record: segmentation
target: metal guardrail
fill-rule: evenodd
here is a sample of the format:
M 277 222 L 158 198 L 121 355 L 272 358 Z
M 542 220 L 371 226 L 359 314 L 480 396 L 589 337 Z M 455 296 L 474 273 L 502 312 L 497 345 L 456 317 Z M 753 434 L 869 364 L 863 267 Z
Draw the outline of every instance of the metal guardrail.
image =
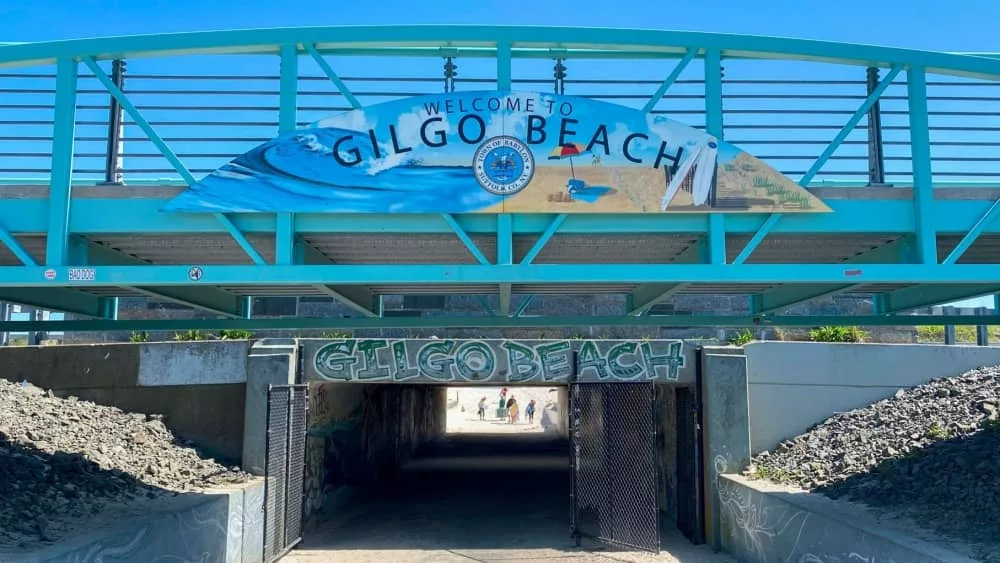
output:
M 197 178 L 277 134 L 280 109 L 278 57 L 257 55 L 198 56 L 128 60 L 128 68 L 103 61 L 101 66 Z M 879 78 L 875 69 L 826 63 L 724 59 L 723 98 L 725 137 L 795 179 L 800 179 L 863 102 Z M 929 75 L 927 101 L 933 177 L 937 184 L 1000 184 L 1000 82 Z M 81 73 L 78 87 L 73 175 L 77 183 L 180 183 L 177 173 L 131 117 L 124 114 L 94 75 Z M 880 100 L 852 130 L 810 185 L 904 185 L 913 182 L 906 78 L 904 72 L 887 87 Z M 45 183 L 50 171 L 54 122 L 55 73 L 51 67 L 0 72 L 0 183 Z M 493 59 L 345 57 L 336 61 L 344 85 L 364 105 L 422 94 L 496 88 Z M 513 89 L 556 91 L 643 108 L 676 62 L 672 60 L 536 60 L 514 60 L 512 80 Z M 307 55 L 299 57 L 296 121 L 300 126 L 351 107 L 345 98 Z M 650 110 L 699 128 L 705 125 L 704 78 L 700 64 L 688 65 L 666 95 Z M 461 68 L 457 72 L 444 69 L 449 62 Z

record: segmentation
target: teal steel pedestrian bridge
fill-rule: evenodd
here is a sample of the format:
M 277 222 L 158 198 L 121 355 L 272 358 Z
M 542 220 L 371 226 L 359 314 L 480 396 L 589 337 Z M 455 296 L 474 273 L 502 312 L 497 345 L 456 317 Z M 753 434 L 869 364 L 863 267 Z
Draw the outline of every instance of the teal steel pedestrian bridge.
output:
M 70 321 L 3 322 L 0 330 L 133 330 L 166 328 L 462 326 L 936 324 L 941 320 L 905 312 L 1000 291 L 1000 54 L 935 52 L 783 38 L 647 30 L 480 26 L 372 26 L 234 30 L 0 45 L 0 300 L 77 314 Z M 763 212 L 620 213 L 429 213 L 169 212 L 161 208 L 191 185 L 252 148 L 331 114 L 424 94 L 475 90 L 534 91 L 601 100 L 684 123 L 753 154 L 819 198 L 830 213 L 793 213 L 779 206 Z M 485 311 L 479 316 L 392 317 L 382 314 L 382 295 L 480 295 Z M 354 311 L 348 317 L 320 319 L 250 318 L 252 296 L 331 296 Z M 117 321 L 117 298 L 142 295 L 184 303 L 217 314 L 218 318 L 196 321 Z M 533 295 L 622 294 L 622 310 L 595 317 L 532 315 Z M 656 315 L 657 305 L 683 294 L 746 295 L 747 314 L 703 317 Z M 872 294 L 872 311 L 856 316 L 822 317 L 787 315 L 788 307 L 832 294 Z M 983 324 L 984 317 L 951 317 L 955 324 Z

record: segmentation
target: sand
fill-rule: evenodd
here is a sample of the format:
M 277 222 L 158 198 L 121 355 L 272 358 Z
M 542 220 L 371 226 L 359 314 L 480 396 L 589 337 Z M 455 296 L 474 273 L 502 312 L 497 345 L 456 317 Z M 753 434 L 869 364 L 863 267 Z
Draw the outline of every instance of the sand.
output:
M 566 190 L 567 181 L 571 178 L 570 168 L 566 166 L 537 166 L 530 185 L 521 192 L 505 199 L 503 203 L 485 208 L 482 213 L 537 213 L 546 212 L 569 213 L 662 213 L 661 202 L 667 183 L 664 170 L 641 166 L 595 166 L 585 158 L 574 170 L 576 179 L 583 180 L 587 186 L 611 188 L 609 192 L 592 203 L 571 198 Z M 715 212 L 738 213 L 813 213 L 831 211 L 824 203 L 794 182 L 756 158 L 744 153 L 717 170 L 716 207 L 693 207 L 690 192 L 679 190 L 668 205 L 666 213 L 698 213 Z

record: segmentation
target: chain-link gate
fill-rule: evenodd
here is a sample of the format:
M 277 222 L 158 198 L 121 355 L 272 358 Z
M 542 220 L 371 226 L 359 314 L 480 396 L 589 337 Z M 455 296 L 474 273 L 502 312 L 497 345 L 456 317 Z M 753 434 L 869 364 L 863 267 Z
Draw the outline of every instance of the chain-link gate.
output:
M 571 526 L 578 543 L 582 535 L 609 544 L 658 553 L 660 546 L 659 487 L 656 440 L 658 422 L 654 383 L 575 383 L 570 386 L 571 400 L 571 462 L 573 469 Z
M 307 384 L 295 385 L 270 385 L 268 391 L 264 518 L 264 560 L 269 563 L 280 558 L 300 540 L 301 534 L 305 445 L 306 434 Z

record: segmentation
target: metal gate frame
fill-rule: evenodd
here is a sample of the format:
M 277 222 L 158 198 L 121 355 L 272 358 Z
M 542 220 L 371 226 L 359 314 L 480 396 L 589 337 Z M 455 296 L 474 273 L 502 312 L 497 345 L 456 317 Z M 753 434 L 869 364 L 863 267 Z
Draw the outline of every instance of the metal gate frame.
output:
M 264 519 L 264 546 L 263 555 L 265 563 L 276 561 L 289 552 L 301 539 L 302 525 L 304 465 L 306 438 L 306 419 L 308 400 L 308 384 L 290 384 L 286 385 L 268 385 L 268 406 L 266 416 Z
M 571 378 L 568 388 L 570 396 L 569 422 L 570 426 L 571 504 L 571 535 L 579 548 L 583 535 L 609 545 L 658 553 L 661 547 L 661 511 L 660 500 L 661 484 L 658 459 L 658 438 L 660 419 L 655 393 L 655 383 L 650 382 L 580 383 Z M 648 416 L 652 428 L 646 439 L 648 446 L 648 468 L 653 480 L 653 495 L 652 504 L 653 520 L 651 533 L 655 540 L 649 545 L 636 545 L 615 537 L 607 537 L 599 532 L 595 535 L 589 534 L 582 529 L 580 516 L 581 494 L 580 474 L 581 470 L 581 416 L 580 391 L 583 387 L 610 386 L 616 387 L 631 386 L 642 386 L 648 388 Z M 613 500 L 620 497 L 611 485 L 613 476 L 605 458 L 605 476 L 608 480 L 608 500 L 602 508 L 610 514 L 608 518 L 614 521 L 615 506 Z M 601 425 L 603 443 L 608 444 L 608 433 L 614 429 L 606 426 L 603 419 Z M 602 393 L 601 400 L 602 417 L 608 412 L 607 395 Z
M 681 533 L 695 545 L 705 544 L 705 502 L 704 459 L 702 365 L 703 347 L 697 346 L 695 350 L 695 382 L 693 387 L 677 389 L 676 411 L 677 423 L 675 430 L 677 446 L 678 505 L 677 526 Z M 685 491 L 685 497 L 680 496 L 681 491 Z

